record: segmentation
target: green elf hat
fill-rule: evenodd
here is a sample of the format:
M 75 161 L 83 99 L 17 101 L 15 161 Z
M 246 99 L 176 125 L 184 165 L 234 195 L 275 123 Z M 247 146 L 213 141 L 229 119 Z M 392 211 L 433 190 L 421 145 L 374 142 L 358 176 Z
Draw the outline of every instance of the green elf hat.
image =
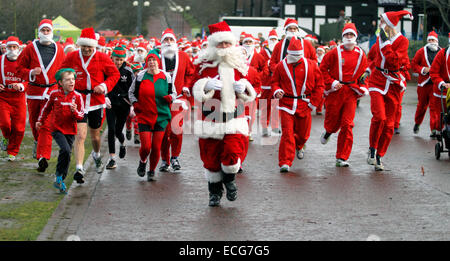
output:
M 125 58 L 126 58 L 127 54 L 127 53 L 126 49 L 120 46 L 113 48 L 112 56 L 114 57 Z
M 150 51 L 147 55 L 146 60 L 145 58 L 145 63 L 148 64 L 148 59 L 151 57 L 155 57 L 158 62 L 159 67 L 161 64 L 161 60 L 160 51 L 158 49 L 154 49 Z
M 137 64 L 133 64 L 132 63 L 131 68 L 133 70 L 134 74 L 135 72 L 143 70 L 142 64 L 141 66 L 138 62 Z
M 62 74 L 65 72 L 72 72 L 74 74 L 74 78 L 76 79 L 76 75 L 77 77 L 75 70 L 71 68 L 63 68 L 59 70 L 58 70 L 55 75 L 55 79 L 58 83 L 61 79 L 62 81 Z

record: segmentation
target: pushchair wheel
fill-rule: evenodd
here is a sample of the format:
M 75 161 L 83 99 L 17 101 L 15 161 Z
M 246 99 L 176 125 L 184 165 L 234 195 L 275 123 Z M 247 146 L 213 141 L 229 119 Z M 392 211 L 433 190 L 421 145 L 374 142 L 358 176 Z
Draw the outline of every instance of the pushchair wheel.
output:
M 435 156 L 438 161 L 440 159 L 440 155 L 442 150 L 442 148 L 440 143 L 436 143 L 435 148 Z

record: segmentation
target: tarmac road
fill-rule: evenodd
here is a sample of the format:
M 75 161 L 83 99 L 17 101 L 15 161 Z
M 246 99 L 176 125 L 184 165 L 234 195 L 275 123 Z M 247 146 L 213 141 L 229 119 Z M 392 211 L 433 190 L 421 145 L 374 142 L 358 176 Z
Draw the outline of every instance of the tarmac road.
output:
M 296 159 L 289 173 L 280 175 L 278 165 L 278 143 L 272 146 L 261 144 L 276 141 L 278 137 L 261 139 L 260 133 L 255 135 L 255 141 L 251 143 L 243 174 L 237 175 L 238 199 L 231 203 L 223 196 L 220 207 L 212 208 L 208 206 L 208 194 L 207 183 L 199 156 L 198 144 L 194 135 L 185 135 L 180 162 L 182 166 L 182 173 L 157 173 L 158 181 L 150 183 L 136 175 L 138 160 L 138 145 L 129 143 L 126 159 L 117 161 L 118 167 L 114 170 L 106 170 L 100 175 L 90 168 L 87 184 L 81 186 L 74 184 L 37 240 L 66 240 L 70 234 L 83 241 L 100 240 L 215 241 L 278 240 L 365 240 L 369 239 L 382 240 L 450 240 L 450 161 L 447 153 L 442 154 L 439 161 L 435 160 L 434 149 L 436 141 L 429 139 L 428 114 L 418 135 L 412 133 L 417 96 L 415 86 L 409 86 L 404 98 L 400 135 L 395 135 L 383 162 L 387 171 L 375 172 L 374 167 L 365 163 L 369 144 L 370 97 L 363 98 L 357 111 L 355 120 L 353 152 L 349 160 L 350 168 L 335 168 L 335 156 L 337 135 L 333 135 L 327 145 L 321 145 L 319 138 L 323 130 L 323 116 L 314 115 L 311 134 L 303 161 Z M 104 146 L 104 162 L 107 151 Z

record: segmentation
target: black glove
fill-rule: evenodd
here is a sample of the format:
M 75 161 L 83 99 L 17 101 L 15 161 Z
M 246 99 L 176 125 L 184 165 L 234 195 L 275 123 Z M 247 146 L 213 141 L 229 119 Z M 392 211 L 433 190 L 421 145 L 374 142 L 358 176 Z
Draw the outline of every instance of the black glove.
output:
M 367 71 L 365 71 L 360 78 L 360 84 L 363 84 L 364 86 L 366 78 L 369 77 L 370 73 Z
M 383 29 L 380 29 L 380 37 L 382 41 L 382 42 L 386 42 L 388 39 L 389 41 L 389 39 L 386 33 Z

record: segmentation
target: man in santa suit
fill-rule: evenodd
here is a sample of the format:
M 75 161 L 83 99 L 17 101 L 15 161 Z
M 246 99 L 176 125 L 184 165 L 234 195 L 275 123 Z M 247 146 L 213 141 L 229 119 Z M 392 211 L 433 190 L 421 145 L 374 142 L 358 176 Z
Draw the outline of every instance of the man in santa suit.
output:
M 261 113 L 261 117 L 262 133 L 263 137 L 271 136 L 268 128 L 270 124 L 272 131 L 279 133 L 279 112 L 276 108 L 276 102 L 272 102 L 272 98 L 271 81 L 272 73 L 269 69 L 266 74 L 262 75 L 262 91 L 259 106 Z M 261 54 L 264 58 L 267 65 L 269 65 L 272 54 L 274 48 L 278 42 L 278 36 L 275 30 L 273 29 L 269 32 L 268 41 L 268 46 L 263 48 Z M 272 113 L 274 113 L 274 117 L 270 117 Z
M 274 98 L 280 99 L 279 106 L 281 117 L 282 134 L 279 147 L 279 159 L 280 173 L 288 172 L 292 164 L 296 154 L 298 159 L 303 159 L 304 155 L 304 146 L 310 135 L 311 125 L 311 110 L 317 106 L 322 95 L 324 86 L 320 70 L 316 61 L 305 58 L 301 39 L 292 38 L 287 49 L 287 56 L 276 67 L 272 79 L 272 89 L 274 92 Z
M 61 45 L 53 42 L 53 26 L 51 20 L 43 19 L 38 27 L 39 35 L 39 40 L 35 40 L 24 49 L 18 59 L 18 69 L 21 78 L 29 82 L 27 90 L 27 103 L 28 107 L 29 121 L 34 139 L 35 146 L 33 150 L 33 157 L 39 160 L 39 164 L 38 171 L 44 172 L 48 165 L 48 161 L 51 156 L 52 141 L 50 121 L 45 122 L 38 131 L 35 125 L 42 109 L 45 105 L 51 91 L 57 88 L 56 81 L 54 77 L 63 62 L 65 54 Z
M 193 88 L 193 94 L 196 101 L 200 102 L 194 122 L 194 134 L 199 137 L 200 156 L 203 163 L 208 181 L 209 195 L 209 206 L 218 206 L 223 193 L 223 186 L 225 186 L 227 200 L 234 201 L 237 197 L 237 188 L 235 177 L 240 168 L 248 141 L 249 128 L 245 117 L 243 103 L 252 102 L 256 97 L 256 92 L 246 78 L 249 69 L 240 47 L 236 46 L 237 40 L 225 21 L 208 26 L 211 34 L 208 38 L 208 47 L 201 53 L 196 61 L 197 66 Z
M 261 90 L 260 88 L 255 88 L 261 86 L 261 80 L 269 74 L 268 66 L 267 62 L 263 56 L 256 51 L 255 46 L 255 41 L 251 34 L 245 34 L 243 41 L 243 47 L 246 53 L 246 57 L 250 66 L 255 69 L 258 75 L 256 77 L 254 76 L 251 78 L 260 78 L 255 80 L 260 84 L 254 84 L 250 81 L 255 90 L 257 94 L 257 98 L 251 103 L 246 106 L 246 114 L 249 118 L 249 124 L 250 132 L 249 141 L 254 141 L 251 135 L 252 131 L 252 127 L 255 121 L 256 117 L 256 111 L 258 104 L 258 97 L 260 96 Z
M 189 55 L 183 51 L 179 51 L 176 42 L 176 37 L 172 29 L 168 28 L 163 33 L 161 39 L 161 61 L 160 68 L 170 74 L 171 78 L 170 86 L 175 85 L 176 92 L 183 95 L 184 99 L 177 99 L 171 106 L 172 117 L 171 122 L 166 129 L 161 148 L 161 154 L 162 162 L 159 170 L 163 172 L 168 172 L 171 165 L 173 171 L 178 171 L 182 168 L 178 159 L 181 152 L 183 136 L 183 121 L 185 114 L 190 112 L 183 109 L 184 105 L 188 104 L 186 98 L 191 96 L 189 88 L 192 86 L 192 80 L 195 70 L 194 66 L 190 59 Z
M 323 46 L 319 46 L 316 50 L 318 60 L 318 62 L 319 67 L 325 54 L 325 50 Z M 316 109 L 316 115 L 322 115 L 323 106 L 325 101 L 325 97 L 323 97 L 319 103 Z
M 366 79 L 370 75 L 368 81 L 371 100 L 371 111 L 373 116 L 371 121 L 369 139 L 370 137 L 370 144 L 367 161 L 369 165 L 374 165 L 376 171 L 383 171 L 384 169 L 381 159 L 385 154 L 391 141 L 394 131 L 394 127 L 401 99 L 401 95 L 406 88 L 406 78 L 402 67 L 409 61 L 407 52 L 409 44 L 408 39 L 401 34 L 396 32 L 395 27 L 403 16 L 408 15 L 412 20 L 412 15 L 407 11 L 399 11 L 383 13 L 380 18 L 380 35 L 368 54 L 374 53 L 374 59 L 369 61 L 369 67 L 361 78 L 364 84 Z
M 269 65 L 269 70 L 273 73 L 277 64 L 285 58 L 287 54 L 287 49 L 291 40 L 297 38 L 301 40 L 304 52 L 304 56 L 305 58 L 313 60 L 317 62 L 317 57 L 315 49 L 309 41 L 304 39 L 300 37 L 300 33 L 298 23 L 296 19 L 288 18 L 284 24 L 284 28 L 286 33 L 286 37 L 281 41 L 276 44 L 272 53 Z
M 440 115 L 439 110 L 435 111 L 433 106 L 431 106 L 431 101 L 433 98 L 433 84 L 429 73 L 434 59 L 441 48 L 439 46 L 438 35 L 433 31 L 428 34 L 427 41 L 429 43 L 417 51 L 411 63 L 413 71 L 419 74 L 417 91 L 418 97 L 418 102 L 415 115 L 415 124 L 412 131 L 416 134 L 419 132 L 419 128 L 422 123 L 428 107 L 430 107 L 430 123 L 431 137 L 435 139 L 439 124 L 439 119 Z
M 27 83 L 19 76 L 17 59 L 19 55 L 19 38 L 10 35 L 7 40 L 6 46 L 7 50 L 6 54 L 2 55 L 0 59 L 0 126 L 3 136 L 0 145 L 4 151 L 7 151 L 9 161 L 14 161 L 18 153 L 24 136 L 26 121 L 26 107 L 25 94 Z
M 100 150 L 101 144 L 100 133 L 105 114 L 105 95 L 112 90 L 120 78 L 120 73 L 110 58 L 104 53 L 98 52 L 96 49 L 98 42 L 93 28 L 86 28 L 82 30 L 80 38 L 78 38 L 77 43 L 80 47 L 79 51 L 69 53 L 63 63 L 61 68 L 71 68 L 75 70 L 77 75 L 75 85 L 75 90 L 82 94 L 85 111 L 85 116 L 83 120 L 78 121 L 77 128 L 78 132 L 75 138 L 75 153 L 76 171 L 73 178 L 80 184 L 84 182 L 83 177 L 85 173 L 83 168 L 84 154 L 85 154 L 84 143 L 86 139 L 88 127 L 90 132 L 91 140 L 93 148 L 92 154 L 95 164 L 97 173 L 103 172 L 103 164 L 101 159 Z
M 142 43 L 141 43 L 136 47 L 134 55 L 128 58 L 128 62 L 132 64 L 139 64 L 143 67 L 145 67 L 145 62 L 147 54 L 148 53 L 146 45 Z
M 337 145 L 336 162 L 336 167 L 348 167 L 349 163 L 347 161 L 351 153 L 353 142 L 353 134 L 354 120 L 356 109 L 357 99 L 369 94 L 366 84 L 362 84 L 358 81 L 367 68 L 367 59 L 363 50 L 356 45 L 357 33 L 356 26 L 352 23 L 348 23 L 344 26 L 342 35 L 343 39 L 343 44 L 329 52 L 325 55 L 320 66 L 325 86 L 325 102 L 327 110 L 325 116 L 325 120 L 324 124 L 325 130 L 321 137 L 321 143 L 326 144 L 333 133 L 339 132 Z
M 430 111 L 433 106 L 433 109 L 436 113 L 437 119 L 434 119 L 438 122 L 435 136 L 440 136 L 442 129 L 439 128 L 439 123 L 442 111 L 442 106 L 441 102 L 445 103 L 444 104 L 444 110 L 448 110 L 446 103 L 446 98 L 448 91 L 450 88 L 450 44 L 448 47 L 440 50 L 436 56 L 432 64 L 429 72 L 431 79 L 433 83 L 433 96 L 430 102 Z M 449 34 L 449 45 L 450 43 L 450 32 Z

